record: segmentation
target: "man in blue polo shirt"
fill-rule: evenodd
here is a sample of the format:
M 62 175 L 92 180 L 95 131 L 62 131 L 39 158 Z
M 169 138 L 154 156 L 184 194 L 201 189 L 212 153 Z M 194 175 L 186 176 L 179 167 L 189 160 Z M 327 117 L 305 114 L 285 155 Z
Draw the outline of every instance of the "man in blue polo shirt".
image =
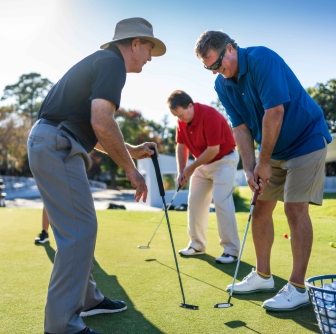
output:
M 274 291 L 274 281 L 271 275 L 270 257 L 274 236 L 272 214 L 278 200 L 284 201 L 284 207 L 291 233 L 291 242 L 293 258 L 293 268 L 289 281 L 276 296 L 265 301 L 262 306 L 266 309 L 274 311 L 288 311 L 309 305 L 309 297 L 304 285 L 305 276 L 311 251 L 313 237 L 312 226 L 308 211 L 309 204 L 321 205 L 323 196 L 324 174 L 324 163 L 328 144 L 332 141 L 321 109 L 307 93 L 291 70 L 281 57 L 266 47 L 239 48 L 234 40 L 221 31 L 207 31 L 200 36 L 196 43 L 195 51 L 205 68 L 218 75 L 215 82 L 215 89 L 231 120 L 234 137 L 242 158 L 246 179 L 251 190 L 259 189 L 260 195 L 252 216 L 252 230 L 257 262 L 256 268 L 242 282 L 235 284 L 233 293 L 248 293 Z M 256 161 L 254 152 L 254 139 L 259 145 L 259 155 Z M 232 286 L 228 285 L 227 290 L 231 290 Z

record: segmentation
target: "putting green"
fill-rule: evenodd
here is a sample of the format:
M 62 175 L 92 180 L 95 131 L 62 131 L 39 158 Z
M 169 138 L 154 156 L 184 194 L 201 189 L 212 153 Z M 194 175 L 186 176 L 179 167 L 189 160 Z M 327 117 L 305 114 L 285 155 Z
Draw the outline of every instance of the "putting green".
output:
M 95 278 L 101 291 L 111 298 L 124 300 L 128 306 L 127 311 L 112 315 L 100 315 L 84 319 L 87 325 L 96 330 L 106 334 L 115 333 L 129 334 L 136 333 L 188 333 L 199 334 L 210 333 L 319 333 L 312 306 L 292 312 L 270 313 L 260 307 L 263 301 L 273 295 L 268 293 L 245 295 L 234 295 L 231 300 L 233 307 L 226 309 L 215 309 L 212 305 L 228 301 L 228 293 L 224 291 L 226 285 L 231 284 L 236 264 L 223 265 L 215 263 L 214 259 L 222 253 L 219 245 L 215 213 L 210 213 L 207 235 L 208 243 L 207 254 L 191 258 L 177 256 L 187 304 L 199 305 L 199 311 L 179 308 L 182 298 L 166 223 L 164 220 L 154 237 L 149 249 L 139 249 L 137 245 L 146 245 L 162 216 L 162 212 L 135 212 L 115 210 L 97 211 L 99 227 L 95 257 Z M 43 315 L 48 282 L 56 246 L 51 232 L 51 242 L 43 246 L 34 245 L 33 240 L 39 231 L 41 224 L 41 210 L 0 208 L 0 225 L 2 239 L 0 245 L 0 268 L 1 276 L 0 323 L 1 333 L 17 333 L 34 334 L 43 332 Z M 329 242 L 335 242 L 336 195 L 326 195 L 323 208 L 312 206 L 310 210 L 314 227 L 314 243 L 307 277 L 335 273 L 336 248 L 330 247 Z M 272 270 L 277 291 L 285 284 L 289 276 L 292 265 L 290 242 L 282 236 L 289 231 L 283 211 L 283 205 L 279 204 L 275 211 L 275 240 L 272 252 Z M 183 248 L 188 244 L 187 229 L 187 212 L 169 211 L 169 214 L 176 250 Z M 240 282 L 251 270 L 255 263 L 255 259 L 250 228 L 237 278 Z M 240 187 L 240 193 L 243 199 L 237 206 L 237 217 L 240 237 L 242 238 L 248 217 L 250 190 Z

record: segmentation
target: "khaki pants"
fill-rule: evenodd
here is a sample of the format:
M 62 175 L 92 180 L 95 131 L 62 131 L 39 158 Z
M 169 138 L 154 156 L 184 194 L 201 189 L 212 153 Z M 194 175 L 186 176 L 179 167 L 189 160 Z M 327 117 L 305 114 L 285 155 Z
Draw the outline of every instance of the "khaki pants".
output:
M 205 251 L 206 247 L 206 232 L 208 224 L 209 208 L 212 198 L 213 198 L 215 206 L 220 243 L 223 248 L 225 253 L 236 256 L 239 254 L 240 245 L 235 216 L 235 209 L 232 196 L 235 174 L 239 158 L 237 151 L 235 151 L 230 154 L 215 162 L 198 167 L 191 178 L 188 202 L 188 230 L 190 241 L 189 246 L 199 251 Z

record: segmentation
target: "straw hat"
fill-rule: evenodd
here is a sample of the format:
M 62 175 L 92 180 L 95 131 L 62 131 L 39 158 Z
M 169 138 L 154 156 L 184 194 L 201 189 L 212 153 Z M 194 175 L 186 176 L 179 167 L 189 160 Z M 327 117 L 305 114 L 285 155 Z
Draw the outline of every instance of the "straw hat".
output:
M 152 56 L 162 56 L 166 51 L 166 47 L 164 43 L 158 39 L 154 37 L 153 32 L 153 28 L 151 24 L 145 19 L 136 17 L 137 18 L 131 18 L 123 20 L 117 23 L 113 40 L 107 43 L 103 44 L 100 48 L 105 49 L 112 43 L 125 39 L 130 38 L 142 38 L 147 40 L 151 42 L 155 45 L 151 53 Z

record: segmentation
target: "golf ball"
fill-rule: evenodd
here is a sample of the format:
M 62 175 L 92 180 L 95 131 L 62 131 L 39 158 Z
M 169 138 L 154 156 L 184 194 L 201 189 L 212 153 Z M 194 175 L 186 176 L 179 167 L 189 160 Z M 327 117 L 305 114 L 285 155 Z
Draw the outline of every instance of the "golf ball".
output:
M 332 318 L 336 320 L 336 316 L 335 305 L 334 305 L 331 307 L 326 308 L 327 314 L 329 318 Z

